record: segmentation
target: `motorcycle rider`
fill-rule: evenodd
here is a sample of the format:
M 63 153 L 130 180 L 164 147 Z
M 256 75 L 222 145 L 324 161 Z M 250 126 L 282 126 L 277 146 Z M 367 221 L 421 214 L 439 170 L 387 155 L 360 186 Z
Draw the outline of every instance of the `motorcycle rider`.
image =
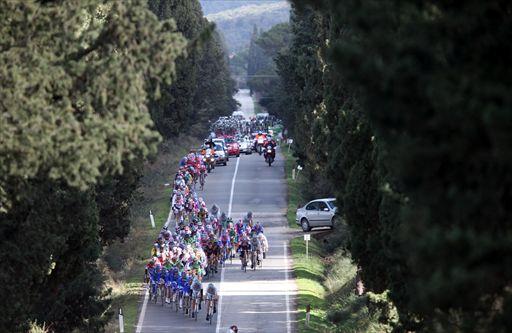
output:
M 266 162 L 269 156 L 269 150 L 270 152 L 270 158 L 271 156 L 272 160 L 275 160 L 275 151 L 276 143 L 272 138 L 265 143 L 264 150 L 264 158 Z

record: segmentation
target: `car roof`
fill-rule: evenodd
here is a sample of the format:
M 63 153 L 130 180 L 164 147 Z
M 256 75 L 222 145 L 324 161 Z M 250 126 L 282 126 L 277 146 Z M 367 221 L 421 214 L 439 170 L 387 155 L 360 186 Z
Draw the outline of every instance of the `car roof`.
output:
M 331 198 L 326 198 L 316 199 L 312 200 L 309 202 L 308 203 L 320 201 L 332 201 L 337 199 L 335 198 L 329 197 Z

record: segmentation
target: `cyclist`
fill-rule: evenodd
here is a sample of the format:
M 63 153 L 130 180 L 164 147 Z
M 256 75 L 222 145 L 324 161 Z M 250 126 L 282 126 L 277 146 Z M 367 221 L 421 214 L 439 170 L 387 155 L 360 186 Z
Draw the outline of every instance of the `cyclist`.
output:
M 189 313 L 189 308 L 190 302 L 189 304 L 191 289 L 190 290 L 190 285 L 191 283 L 190 278 L 187 272 L 183 271 L 182 273 L 182 277 L 181 282 L 183 293 L 183 297 L 185 300 L 185 304 L 182 306 L 185 306 L 185 314 L 188 315 Z
M 238 248 L 238 250 L 240 253 L 240 258 L 242 262 L 242 268 L 240 269 L 244 270 L 244 262 L 245 260 L 245 265 L 247 264 L 249 249 L 250 251 L 250 245 L 248 240 L 247 237 L 243 237 L 240 242 L 240 244 Z
M 155 267 L 155 262 L 152 258 L 146 266 L 144 276 L 144 281 L 145 283 L 149 283 L 150 281 L 150 277 L 153 273 L 153 271 Z
M 249 225 L 252 227 L 253 223 L 253 215 L 252 211 L 248 211 L 246 215 L 247 223 Z
M 259 233 L 261 234 L 258 234 L 258 238 L 260 241 L 262 249 L 263 257 L 264 260 L 266 258 L 266 254 L 269 250 L 269 246 L 268 241 L 266 237 L 263 233 Z
M 206 307 L 207 311 L 206 320 L 208 321 L 210 318 L 210 312 L 209 310 L 211 305 L 212 300 L 213 302 L 213 310 L 212 314 L 215 314 L 217 310 L 216 311 L 217 299 L 217 292 L 216 288 L 213 283 L 209 283 L 209 284 L 206 291 L 206 299 L 207 305 Z
M 202 285 L 199 277 L 196 275 L 193 279 L 191 286 L 192 294 L 192 307 L 191 305 L 192 313 L 192 318 L 196 317 L 195 316 L 195 309 L 196 303 L 200 301 L 199 298 L 202 287 Z
M 260 260 L 259 256 L 261 252 L 261 244 L 256 234 L 253 234 L 250 245 L 251 253 L 251 268 L 255 268 L 259 262 Z
M 254 231 L 257 235 L 264 232 L 264 229 L 261 223 L 259 221 L 252 227 L 252 231 Z
M 222 250 L 222 256 L 221 258 L 222 262 L 223 262 L 228 259 L 228 255 L 230 254 L 231 244 L 229 235 L 226 229 L 222 233 L 220 241 L 220 246 Z

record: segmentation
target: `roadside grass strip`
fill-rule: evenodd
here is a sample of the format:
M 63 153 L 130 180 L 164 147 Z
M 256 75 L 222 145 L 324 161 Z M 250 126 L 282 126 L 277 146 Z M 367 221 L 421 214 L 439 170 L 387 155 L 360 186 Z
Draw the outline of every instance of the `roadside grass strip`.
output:
M 292 239 L 290 245 L 293 258 L 293 268 L 298 291 L 297 310 L 298 310 L 297 325 L 298 332 L 333 332 L 335 328 L 326 318 L 329 305 L 326 299 L 327 292 L 323 284 L 325 275 L 325 269 L 323 261 L 321 245 L 319 241 L 312 237 L 309 243 L 309 255 L 306 259 L 306 250 L 305 243 L 302 236 Z M 306 327 L 306 307 L 309 303 L 311 307 L 311 312 L 310 323 Z
M 296 162 L 293 156 L 292 151 L 288 152 L 288 148 L 286 144 L 281 145 L 281 151 L 285 158 L 285 170 L 287 186 L 288 204 L 286 216 L 287 218 L 289 228 L 299 228 L 295 221 L 296 210 L 298 205 L 302 202 L 301 191 L 300 189 L 302 184 L 300 176 L 295 181 L 292 177 L 293 170 L 296 166 Z

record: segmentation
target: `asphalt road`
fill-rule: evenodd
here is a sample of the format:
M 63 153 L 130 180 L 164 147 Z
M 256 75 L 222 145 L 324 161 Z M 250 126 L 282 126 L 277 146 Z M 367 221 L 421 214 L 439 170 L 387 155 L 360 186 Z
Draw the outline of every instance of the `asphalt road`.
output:
M 291 261 L 287 242 L 294 232 L 287 228 L 285 215 L 286 209 L 286 187 L 284 175 L 284 160 L 278 149 L 275 162 L 270 168 L 265 162 L 263 156 L 256 154 L 230 158 L 227 166 L 217 166 L 207 179 L 204 191 L 198 192 L 210 207 L 215 203 L 235 220 L 240 219 L 249 209 L 254 213 L 255 221 L 261 221 L 265 229 L 265 233 L 269 241 L 270 249 L 263 263 L 263 267 L 256 270 L 241 271 L 240 261 L 235 259 L 216 275 L 213 281 L 217 287 L 220 296 L 218 312 L 211 326 L 205 319 L 205 312 L 200 310 L 200 316 L 197 322 L 179 313 L 172 312 L 169 307 L 149 303 L 145 307 L 142 300 L 137 332 L 226 332 L 233 323 L 239 327 L 239 332 L 275 332 L 289 333 L 295 331 L 295 283 L 291 274 Z M 243 89 L 236 97 L 242 105 L 241 109 L 247 117 L 254 113 L 252 98 Z

